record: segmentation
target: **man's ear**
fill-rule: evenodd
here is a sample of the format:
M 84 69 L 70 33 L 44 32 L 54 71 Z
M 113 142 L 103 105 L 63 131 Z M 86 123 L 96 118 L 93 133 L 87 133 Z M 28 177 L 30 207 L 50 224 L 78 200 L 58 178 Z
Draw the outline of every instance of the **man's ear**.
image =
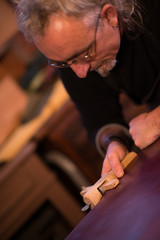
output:
M 118 24 L 118 19 L 117 12 L 114 6 L 110 4 L 105 4 L 102 9 L 101 12 L 100 17 L 103 18 L 107 19 L 108 23 L 109 24 L 113 27 L 117 26 Z

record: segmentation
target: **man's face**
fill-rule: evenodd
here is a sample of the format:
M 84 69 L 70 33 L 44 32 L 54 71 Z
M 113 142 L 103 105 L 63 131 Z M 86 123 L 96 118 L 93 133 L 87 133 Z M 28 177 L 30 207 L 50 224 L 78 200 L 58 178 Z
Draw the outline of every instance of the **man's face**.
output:
M 95 55 L 91 62 L 86 62 L 76 63 L 70 64 L 75 60 L 80 58 L 84 58 L 88 53 L 92 47 L 95 40 L 96 23 L 92 28 L 87 28 L 83 21 L 79 20 L 72 16 L 68 16 L 61 14 L 55 17 L 51 17 L 49 24 L 46 28 L 43 36 L 38 36 L 33 39 L 38 48 L 40 49 L 47 58 L 56 61 L 65 62 L 69 63 L 72 70 L 76 73 L 79 78 L 85 78 L 88 72 L 95 70 L 102 76 L 107 76 L 109 71 L 115 66 L 116 62 L 116 56 L 118 52 L 120 44 L 120 34 L 118 29 L 114 29 L 108 21 L 108 20 L 104 18 L 100 18 L 96 34 L 95 51 Z

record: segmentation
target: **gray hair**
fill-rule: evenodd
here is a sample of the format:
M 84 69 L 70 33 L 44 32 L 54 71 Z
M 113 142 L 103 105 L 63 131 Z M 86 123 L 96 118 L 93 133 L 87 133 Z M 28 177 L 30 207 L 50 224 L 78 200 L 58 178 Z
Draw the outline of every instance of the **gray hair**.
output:
M 49 21 L 49 17 L 52 15 L 56 15 L 62 12 L 69 16 L 74 16 L 81 19 L 90 24 L 95 23 L 95 19 L 96 19 L 101 8 L 106 4 L 112 4 L 115 8 L 118 14 L 118 18 L 120 26 L 125 28 L 125 32 L 129 37 L 129 33 L 137 32 L 137 31 L 142 25 L 142 19 L 139 6 L 137 5 L 136 0 L 12 0 L 15 7 L 19 27 L 26 37 L 31 39 L 35 35 L 43 35 L 45 28 Z

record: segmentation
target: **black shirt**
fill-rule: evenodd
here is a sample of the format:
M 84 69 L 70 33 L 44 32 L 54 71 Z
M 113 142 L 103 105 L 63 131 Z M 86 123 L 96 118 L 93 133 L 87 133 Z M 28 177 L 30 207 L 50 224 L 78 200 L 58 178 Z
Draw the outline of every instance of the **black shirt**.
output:
M 89 73 L 85 79 L 79 79 L 71 69 L 62 69 L 60 72 L 62 80 L 68 92 L 75 103 L 82 116 L 82 119 L 87 129 L 92 140 L 94 140 L 97 131 L 104 125 L 111 123 L 118 123 L 124 125 L 126 125 L 121 112 L 121 107 L 119 103 L 119 92 L 123 91 L 127 94 L 137 103 L 147 103 L 154 107 L 158 106 L 160 103 L 160 25 L 160 0 L 139 0 L 143 7 L 144 23 L 144 31 L 135 39 L 129 39 L 124 35 L 121 40 L 121 44 L 119 52 L 117 56 L 117 65 L 111 72 L 108 77 L 104 78 L 94 71 Z

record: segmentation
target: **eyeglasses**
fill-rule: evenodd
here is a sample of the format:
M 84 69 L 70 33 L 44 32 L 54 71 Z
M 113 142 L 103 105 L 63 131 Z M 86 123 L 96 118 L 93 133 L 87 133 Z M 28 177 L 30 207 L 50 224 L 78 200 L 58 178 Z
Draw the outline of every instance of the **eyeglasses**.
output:
M 60 68 L 67 68 L 71 66 L 69 65 L 76 64 L 81 64 L 90 63 L 94 58 L 96 54 L 96 38 L 99 22 L 100 15 L 99 13 L 98 18 L 96 22 L 96 26 L 95 30 L 94 39 L 91 46 L 88 51 L 88 52 L 84 57 L 80 57 L 67 62 L 57 61 L 52 60 L 50 59 L 48 60 L 48 64 L 53 67 Z M 71 63 L 68 63 L 69 62 Z

